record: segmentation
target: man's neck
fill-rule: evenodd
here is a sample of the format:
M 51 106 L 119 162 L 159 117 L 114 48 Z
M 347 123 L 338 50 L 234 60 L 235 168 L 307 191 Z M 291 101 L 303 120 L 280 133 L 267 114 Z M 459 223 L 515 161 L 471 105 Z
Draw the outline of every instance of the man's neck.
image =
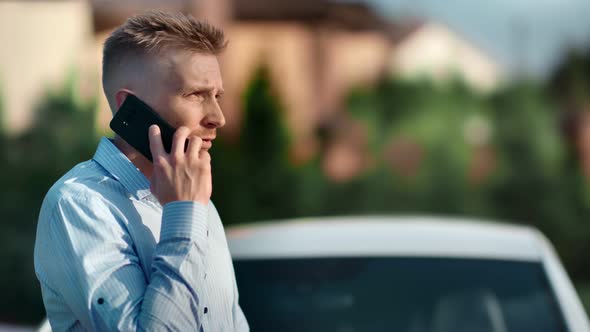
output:
M 153 168 L 153 164 L 139 152 L 132 147 L 119 136 L 115 136 L 114 141 L 114 145 L 141 171 L 148 180 L 151 178 Z

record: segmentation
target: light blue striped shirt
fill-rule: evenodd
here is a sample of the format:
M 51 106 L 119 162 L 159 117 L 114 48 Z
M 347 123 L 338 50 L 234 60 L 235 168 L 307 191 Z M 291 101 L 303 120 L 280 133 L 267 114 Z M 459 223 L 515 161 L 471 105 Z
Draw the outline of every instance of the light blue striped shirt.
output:
M 149 181 L 109 139 L 102 138 L 93 159 L 77 165 L 54 184 L 45 197 L 40 213 L 34 255 L 36 275 L 40 282 L 47 316 L 54 331 L 142 331 L 249 331 L 248 324 L 238 303 L 238 294 L 233 267 L 222 224 L 214 205 L 185 201 L 168 203 L 163 208 L 151 193 Z

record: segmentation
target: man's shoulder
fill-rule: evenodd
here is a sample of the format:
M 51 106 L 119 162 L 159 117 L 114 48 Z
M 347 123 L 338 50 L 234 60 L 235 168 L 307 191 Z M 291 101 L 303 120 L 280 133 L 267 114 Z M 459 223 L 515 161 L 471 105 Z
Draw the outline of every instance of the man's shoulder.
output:
M 85 234 L 85 230 L 95 227 L 112 230 L 121 221 L 118 217 L 116 206 L 126 197 L 120 183 L 94 160 L 88 160 L 75 166 L 56 181 L 46 194 L 41 207 L 38 219 L 34 253 L 35 270 L 39 279 L 47 284 L 49 276 L 56 271 L 54 256 L 56 251 L 66 248 L 60 242 L 64 242 L 71 246 L 80 245 L 87 239 L 80 234 Z M 96 231 L 88 234 L 89 238 L 96 235 Z
M 47 193 L 43 202 L 43 208 L 56 206 L 60 201 L 67 200 L 83 201 L 85 200 L 124 197 L 125 193 L 123 186 L 99 164 L 93 160 L 88 160 L 75 166 L 54 183 Z

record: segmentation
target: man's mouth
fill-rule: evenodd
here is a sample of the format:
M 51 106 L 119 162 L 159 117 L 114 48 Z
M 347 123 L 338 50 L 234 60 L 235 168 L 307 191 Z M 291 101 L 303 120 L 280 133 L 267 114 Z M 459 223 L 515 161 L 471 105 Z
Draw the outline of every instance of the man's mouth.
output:
M 202 149 L 210 149 L 212 146 L 212 142 L 214 138 L 202 138 Z

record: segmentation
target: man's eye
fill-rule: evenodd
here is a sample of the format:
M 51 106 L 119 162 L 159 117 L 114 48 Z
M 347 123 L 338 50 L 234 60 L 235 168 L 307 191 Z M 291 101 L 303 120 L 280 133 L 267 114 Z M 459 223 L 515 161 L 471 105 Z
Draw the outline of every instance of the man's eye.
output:
M 199 100 L 204 98 L 203 93 L 199 92 L 195 92 L 190 95 L 191 98 L 194 98 L 199 99 Z

